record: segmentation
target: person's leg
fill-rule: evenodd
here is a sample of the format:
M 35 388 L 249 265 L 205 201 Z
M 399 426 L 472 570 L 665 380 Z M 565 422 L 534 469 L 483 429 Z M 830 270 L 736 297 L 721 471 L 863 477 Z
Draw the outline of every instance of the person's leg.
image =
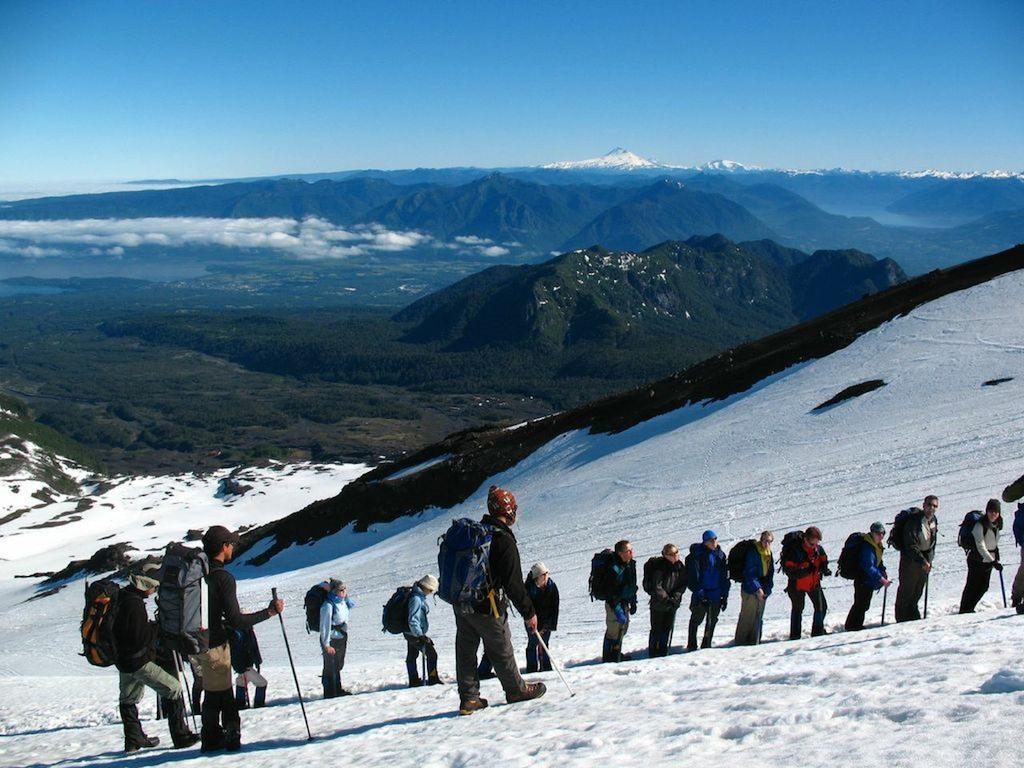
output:
M 690 607 L 691 614 L 688 626 L 688 633 L 687 650 L 692 651 L 697 650 L 697 632 L 701 624 L 704 620 L 707 614 L 709 608 L 708 604 L 697 600 L 692 600 Z
M 479 614 L 470 617 L 482 642 L 496 674 L 507 696 L 523 690 L 526 685 L 522 678 L 515 658 L 507 616 L 500 620 L 488 615 Z
M 988 568 L 983 564 L 970 559 L 966 562 L 968 566 L 966 581 L 961 600 L 960 613 L 970 613 L 974 612 L 981 598 L 987 590 L 988 582 L 986 576 L 990 576 L 991 568 Z M 984 572 L 988 570 L 988 575 Z
M 823 588 L 818 584 L 809 594 L 813 609 L 812 626 L 812 637 L 820 636 L 825 634 L 824 619 L 827 612 L 827 602 L 825 597 Z M 803 606 L 803 602 L 801 602 L 801 611 Z
M 605 612 L 606 630 L 604 636 L 602 659 L 603 662 L 611 662 L 618 661 L 618 656 L 621 652 L 621 626 L 616 618 L 614 608 L 606 602 L 604 605 Z
M 789 640 L 799 640 L 802 635 L 802 614 L 804 609 L 806 598 L 806 593 L 799 591 L 793 586 L 788 591 L 789 598 L 791 602 L 790 631 Z
M 540 664 L 538 656 L 539 652 L 539 644 L 536 635 L 532 632 L 528 632 L 528 642 L 526 652 L 526 673 L 533 673 L 538 672 L 540 668 Z
M 455 647 L 456 657 L 456 675 L 458 691 L 462 702 L 468 701 L 480 698 L 480 685 L 477 668 L 477 653 L 481 639 L 474 624 L 470 622 L 469 617 L 455 611 L 456 633 Z
M 342 686 L 341 673 L 345 664 L 347 649 L 347 632 L 339 638 L 330 642 L 335 651 L 334 657 L 335 661 L 335 681 L 338 695 L 347 695 L 350 693 Z
M 418 664 L 420 651 L 418 639 L 411 635 L 405 635 L 407 646 L 407 651 L 405 661 L 410 687 L 418 687 L 423 683 L 418 670 Z
M 737 622 L 734 641 L 736 645 L 754 645 L 757 641 L 757 618 L 759 599 L 756 594 L 748 594 L 741 590 L 740 610 Z
M 429 637 L 424 636 L 424 652 L 426 656 L 428 680 L 428 685 L 440 684 L 442 682 L 439 677 L 437 669 L 438 655 L 432 642 Z
M 124 737 L 124 751 L 133 751 L 140 748 L 156 746 L 143 731 L 138 715 L 137 706 L 143 695 L 146 685 L 132 673 L 119 672 L 119 713 L 122 721 Z
M 704 648 L 710 648 L 712 644 L 714 632 L 720 611 L 720 602 L 714 601 L 708 606 L 707 615 L 701 647 Z
M 899 581 L 894 606 L 895 622 L 900 623 L 909 620 L 908 604 L 910 600 L 910 593 L 913 585 L 911 584 L 912 578 L 910 574 L 911 566 L 911 558 L 905 555 L 901 555 L 899 563 Z
M 245 673 L 241 673 L 236 676 L 235 683 L 235 699 L 237 708 L 243 710 L 249 708 L 248 699 L 248 681 Z
M 172 742 L 175 747 L 189 746 L 195 742 L 195 738 L 191 733 L 185 721 L 181 686 L 177 675 L 173 675 L 165 668 L 154 662 L 149 662 L 133 674 L 133 678 L 140 684 L 153 689 L 161 699 L 161 705 L 164 712 Z
M 1011 605 L 1019 610 L 1024 606 L 1024 548 L 1021 551 L 1021 563 L 1013 580 L 1011 591 Z
M 264 707 L 266 702 L 266 694 L 268 683 L 267 679 L 257 670 L 251 668 L 246 672 L 247 681 L 254 686 L 254 692 L 252 702 L 253 708 L 257 708 Z
M 491 662 L 485 650 L 481 656 L 477 672 L 480 680 L 491 679 L 495 676 Z
M 538 656 L 540 671 L 552 671 L 552 664 L 549 654 L 542 648 L 538 648 Z M 550 649 L 550 644 L 551 630 L 546 630 L 540 634 L 546 647 Z
M 322 683 L 324 699 L 330 699 L 338 696 L 338 687 L 336 682 L 341 673 L 335 669 L 335 664 L 333 654 L 328 653 L 326 649 L 322 649 L 322 654 L 323 666 L 321 679 Z

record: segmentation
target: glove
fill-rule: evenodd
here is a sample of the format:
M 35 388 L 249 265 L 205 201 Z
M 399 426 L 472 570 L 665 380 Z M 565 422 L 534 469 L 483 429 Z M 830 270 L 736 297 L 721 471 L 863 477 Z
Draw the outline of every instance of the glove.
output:
M 629 614 L 631 615 L 635 615 L 637 611 L 637 604 L 634 602 L 630 604 L 629 610 Z M 1001 565 L 1000 568 L 1001 570 Z
M 1003 569 L 1003 565 L 998 561 L 994 561 L 993 564 L 993 568 L 997 571 L 1001 573 Z
M 724 612 L 726 610 L 727 606 L 727 598 L 723 597 L 720 602 L 720 610 Z
M 615 609 L 614 613 L 616 620 L 619 624 L 625 626 L 628 622 L 626 612 L 622 606 L 618 605 Z

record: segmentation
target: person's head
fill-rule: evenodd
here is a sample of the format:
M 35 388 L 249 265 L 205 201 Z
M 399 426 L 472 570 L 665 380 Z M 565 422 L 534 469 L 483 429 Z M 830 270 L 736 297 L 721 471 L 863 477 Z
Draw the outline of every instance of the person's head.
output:
M 207 530 L 202 538 L 203 548 L 209 559 L 224 563 L 230 562 L 234 555 L 234 550 L 240 540 L 239 535 L 220 525 L 214 525 Z
M 759 537 L 759 542 L 762 548 L 769 551 L 774 541 L 774 534 L 768 530 L 764 530 Z
M 329 581 L 329 592 L 342 598 L 347 592 L 347 586 L 342 580 L 335 578 L 331 578 Z
M 886 531 L 883 523 L 876 521 L 870 525 L 870 534 L 877 544 L 882 544 L 881 543 L 885 536 Z
M 546 588 L 549 581 L 549 570 L 543 562 L 538 562 L 533 564 L 530 570 L 530 575 L 534 583 L 540 588 Z
M 487 500 L 488 511 L 491 516 L 510 526 L 515 524 L 517 517 L 517 506 L 516 497 L 510 492 L 495 485 L 490 487 Z
M 626 540 L 620 540 L 615 544 L 614 551 L 622 561 L 622 562 L 627 563 L 633 559 L 633 548 L 630 541 Z
M 1001 503 L 998 499 L 992 498 L 987 502 L 985 512 L 990 523 L 996 523 L 1001 517 Z
M 158 564 L 149 564 L 143 567 L 141 573 L 136 573 L 129 576 L 129 581 L 131 586 L 148 597 L 154 593 L 159 586 L 159 582 L 155 577 L 155 573 L 159 566 Z
M 678 547 L 670 542 L 664 545 L 662 552 L 662 556 L 670 562 L 675 563 L 679 561 L 680 552 Z
M 939 507 L 939 500 L 937 496 L 933 495 L 927 495 L 923 501 L 923 510 L 926 517 L 930 518 L 935 515 Z
M 713 550 L 718 548 L 718 534 L 713 530 L 708 529 L 702 535 L 702 543 L 709 549 Z
M 821 530 L 815 526 L 809 526 L 804 533 L 804 539 L 805 543 L 813 547 L 819 545 L 823 537 Z
M 433 575 L 428 573 L 415 583 L 425 595 L 430 595 L 437 591 L 439 584 L 438 579 Z

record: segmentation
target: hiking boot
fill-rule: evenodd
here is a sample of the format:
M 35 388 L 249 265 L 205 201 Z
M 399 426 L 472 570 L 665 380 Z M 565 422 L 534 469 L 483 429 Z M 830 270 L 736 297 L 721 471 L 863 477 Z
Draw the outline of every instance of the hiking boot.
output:
M 1016 613 L 1019 615 L 1024 615 L 1024 603 L 1021 603 L 1016 606 Z
M 435 671 L 429 674 L 426 684 L 429 686 L 439 685 L 443 684 L 443 680 L 440 678 L 438 673 Z
M 224 749 L 225 745 L 224 731 L 218 727 L 215 731 L 204 727 L 201 732 L 201 752 L 206 753 L 215 752 Z
M 142 749 L 156 747 L 159 743 L 159 737 L 145 737 L 137 738 L 131 741 L 125 741 L 124 753 L 133 753 Z
M 410 688 L 414 688 L 423 686 L 424 684 L 423 680 L 418 677 L 409 680 L 409 684 L 408 684 Z
M 200 737 L 196 734 L 190 732 L 186 735 L 181 736 L 178 738 L 173 740 L 173 749 L 182 749 L 190 747 L 200 741 Z
M 236 752 L 241 749 L 240 736 L 240 730 L 236 728 L 225 728 L 224 737 L 224 747 L 227 752 Z
M 353 695 L 352 692 L 343 688 L 339 688 L 337 696 L 348 696 Z
M 508 704 L 524 702 L 542 697 L 546 692 L 546 687 L 544 683 L 539 682 L 537 683 L 528 683 L 520 690 L 506 695 L 506 700 Z
M 470 715 L 477 711 L 487 708 L 488 704 L 487 700 L 476 696 L 475 698 L 463 700 L 460 704 L 459 713 L 461 715 Z

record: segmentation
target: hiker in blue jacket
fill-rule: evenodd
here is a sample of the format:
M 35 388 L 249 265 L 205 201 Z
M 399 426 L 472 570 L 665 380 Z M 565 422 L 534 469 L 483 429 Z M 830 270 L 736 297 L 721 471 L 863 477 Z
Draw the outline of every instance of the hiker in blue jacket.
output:
M 637 610 L 637 589 L 636 568 L 632 544 L 627 540 L 619 540 L 614 547 L 614 555 L 610 567 L 610 599 L 605 601 L 606 621 L 606 631 L 603 645 L 602 662 L 618 662 L 629 659 L 622 654 L 622 642 L 628 630 L 630 618 Z
M 408 608 L 408 621 L 409 631 L 403 634 L 407 643 L 406 665 L 409 678 L 409 687 L 418 687 L 424 685 L 436 685 L 442 683 L 437 671 L 437 663 L 438 657 L 432 641 L 428 634 L 429 624 L 428 620 L 429 606 L 427 596 L 435 593 L 438 587 L 438 579 L 431 574 L 427 574 L 414 584 L 409 595 Z M 427 667 L 427 680 L 423 680 L 419 673 L 418 662 L 421 652 L 426 657 Z
M 863 629 L 866 612 L 870 607 L 873 595 L 877 591 L 891 584 L 883 560 L 884 549 L 882 544 L 886 533 L 884 525 L 880 522 L 875 522 L 870 526 L 870 531 L 861 538 L 857 545 L 858 574 L 854 580 L 854 600 L 847 617 L 844 628 L 848 631 L 858 631 Z
M 341 686 L 341 671 L 344 666 L 347 647 L 348 628 L 347 623 L 350 611 L 356 605 L 348 596 L 346 585 L 341 580 L 332 578 L 328 583 L 328 593 L 320 610 L 320 641 L 323 658 L 322 682 L 324 691 L 324 699 L 351 694 Z
M 735 638 L 736 645 L 755 645 L 760 642 L 764 611 L 767 598 L 772 592 L 774 580 L 774 561 L 771 548 L 775 538 L 771 531 L 763 531 L 756 544 L 747 551 L 744 561 L 743 578 L 741 585 L 741 603 Z
M 702 542 L 691 545 L 686 562 L 688 585 L 692 595 L 690 604 L 691 616 L 689 624 L 687 651 L 697 650 L 697 630 L 706 619 L 701 648 L 710 648 L 719 613 L 726 610 L 730 584 L 726 554 L 719 547 L 717 534 L 712 530 L 706 530 L 702 536 Z

